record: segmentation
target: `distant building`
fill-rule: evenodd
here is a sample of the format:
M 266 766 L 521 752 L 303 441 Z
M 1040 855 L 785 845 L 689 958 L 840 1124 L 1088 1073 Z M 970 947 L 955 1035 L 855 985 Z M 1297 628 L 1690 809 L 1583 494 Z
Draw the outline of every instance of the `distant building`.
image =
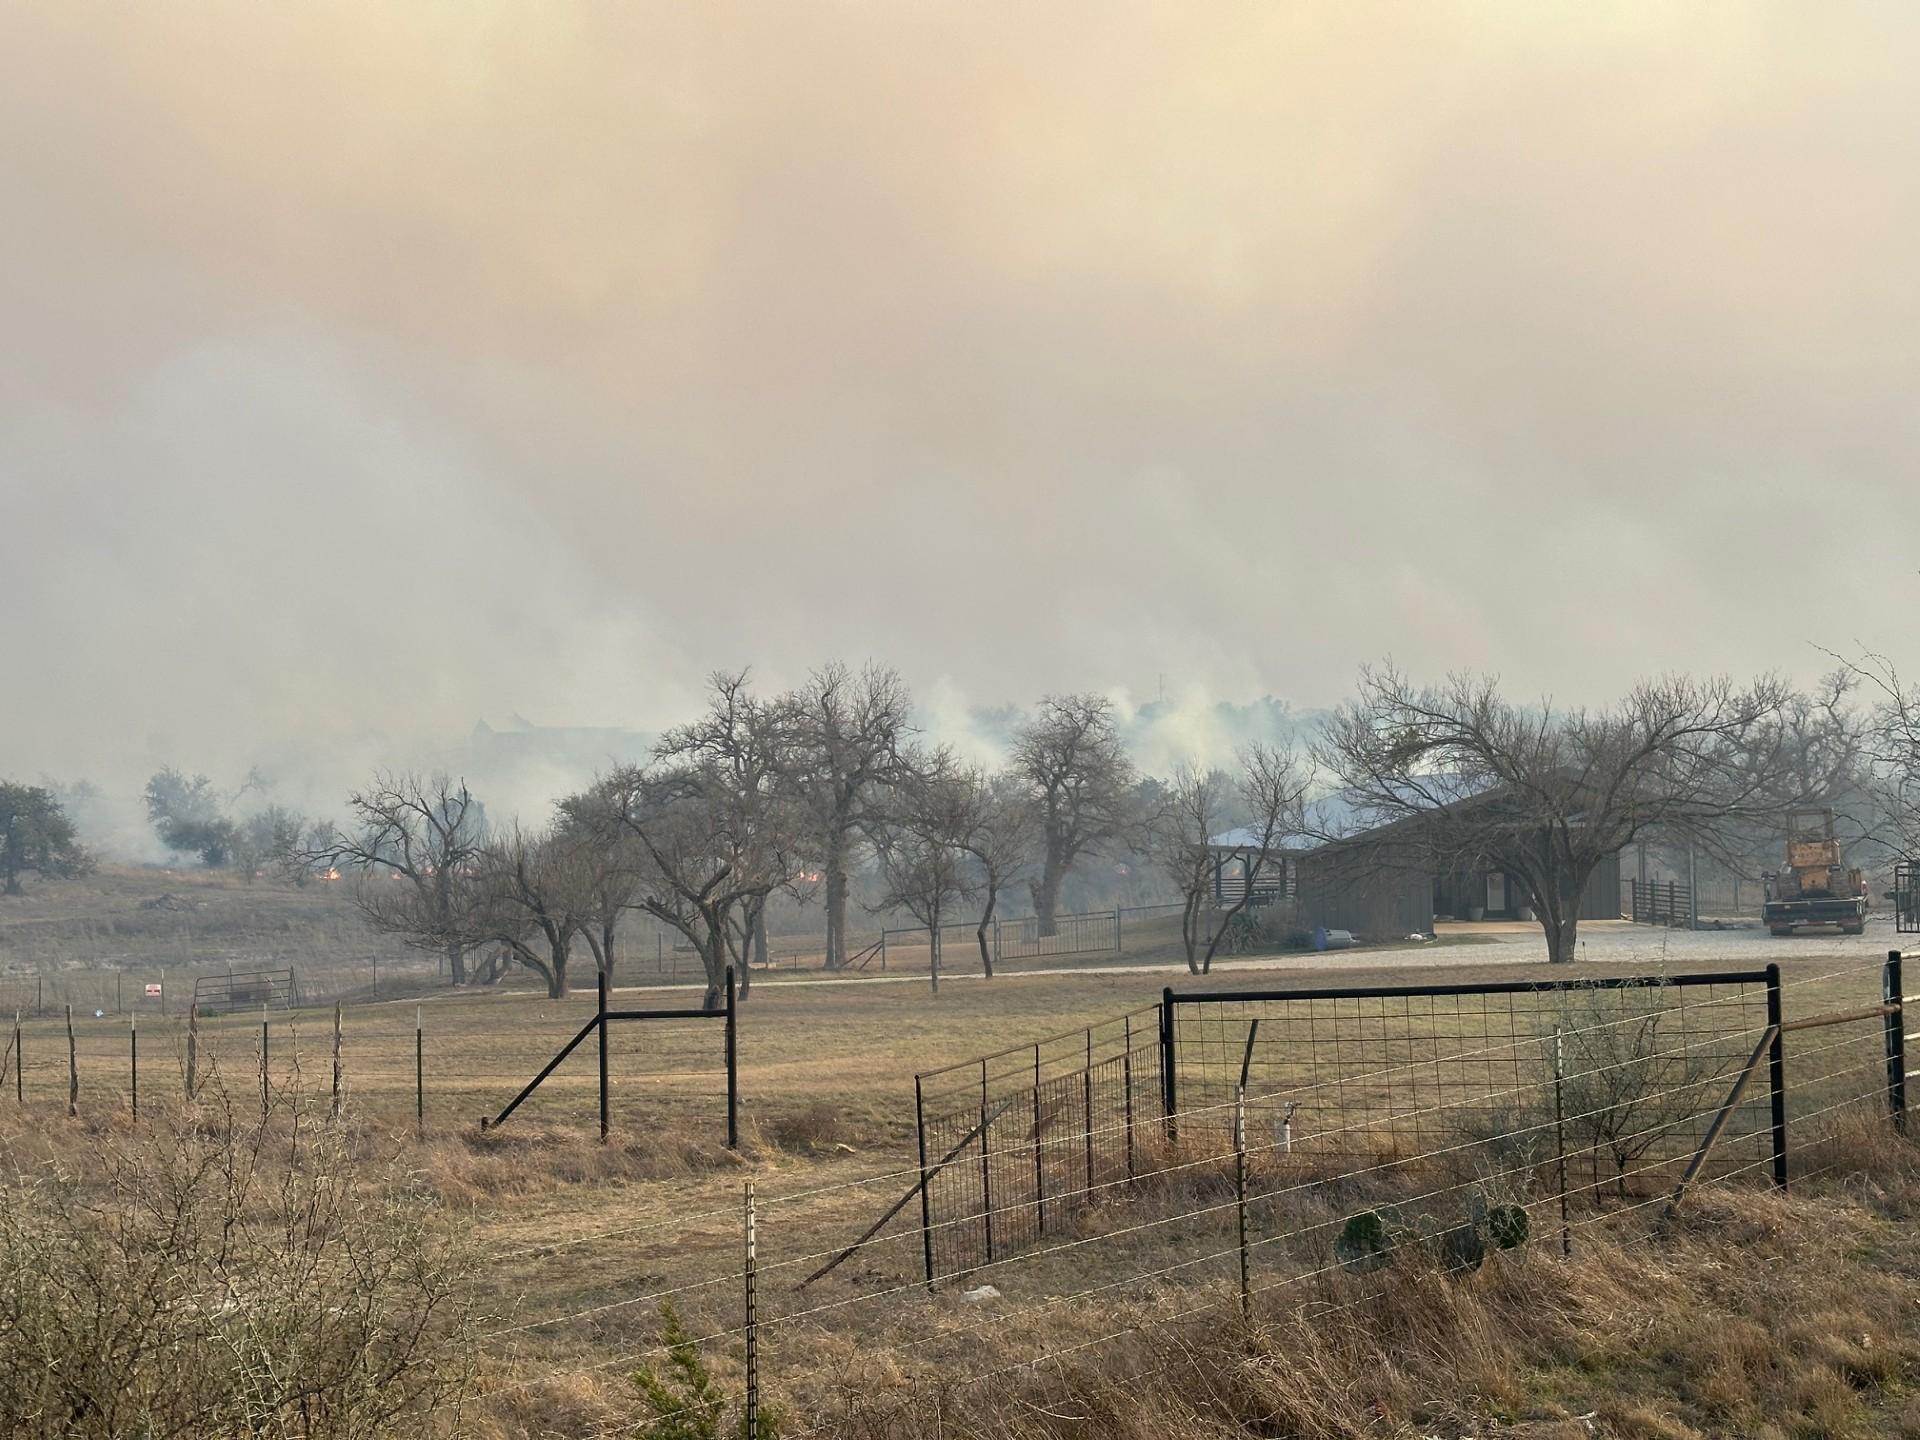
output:
M 1436 918 L 1459 920 L 1517 920 L 1531 918 L 1526 891 L 1518 879 L 1484 864 L 1441 869 L 1409 856 L 1392 835 L 1410 822 L 1400 821 L 1323 844 L 1271 856 L 1254 878 L 1251 905 L 1287 904 L 1299 930 L 1341 929 L 1365 939 L 1384 940 L 1430 931 Z M 1236 904 L 1245 891 L 1260 837 L 1244 829 L 1213 836 L 1208 846 L 1215 856 L 1213 899 L 1222 908 Z M 1620 918 L 1620 858 L 1617 851 L 1601 860 L 1588 879 L 1578 913 L 1580 920 Z

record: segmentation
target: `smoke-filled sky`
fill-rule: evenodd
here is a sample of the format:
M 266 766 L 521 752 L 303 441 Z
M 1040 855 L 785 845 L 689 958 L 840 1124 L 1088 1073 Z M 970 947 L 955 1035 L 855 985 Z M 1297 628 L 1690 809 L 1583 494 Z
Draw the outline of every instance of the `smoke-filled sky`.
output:
M 1909 5 L 881 3 L 20 4 L 0 4 L 0 565 L 6 658 L 0 773 L 136 774 L 164 759 L 233 777 L 258 755 L 387 758 L 517 712 L 539 723 L 655 727 L 687 712 L 708 669 L 751 664 L 773 685 L 830 656 L 895 662 L 940 716 L 1074 688 L 1207 706 L 1273 695 L 1310 708 L 1344 695 L 1359 661 L 1391 655 L 1420 675 L 1469 665 L 1568 700 L 1603 700 L 1653 669 L 1818 672 L 1817 644 L 1878 646 L 1915 666 L 1920 206 L 1920 14 Z

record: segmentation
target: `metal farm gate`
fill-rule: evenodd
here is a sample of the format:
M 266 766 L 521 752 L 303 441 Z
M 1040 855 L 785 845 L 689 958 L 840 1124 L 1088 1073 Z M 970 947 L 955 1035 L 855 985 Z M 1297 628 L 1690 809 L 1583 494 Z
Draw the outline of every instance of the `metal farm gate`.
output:
M 1907 860 L 1896 863 L 1893 899 L 1898 933 L 1920 933 L 1920 861 Z
M 1584 1185 L 1636 1203 L 1680 1181 L 1756 1172 L 1786 1183 L 1788 1123 L 1826 1127 L 1856 1106 L 1904 1108 L 1905 1062 L 1898 955 L 1892 956 L 1855 1009 L 1786 1018 L 1779 969 L 1480 983 L 1164 992 L 1160 1005 L 916 1077 L 920 1178 L 917 1187 L 927 1283 L 1010 1258 L 1063 1231 L 1084 1212 L 1190 1166 L 1194 1155 L 1224 1156 L 1246 1146 L 1329 1175 L 1370 1175 L 1417 1157 L 1488 1158 L 1522 1166 L 1550 1133 Z M 1787 1032 L 1851 1025 L 1853 1035 L 1785 1045 Z
M 1177 1118 L 1182 1142 L 1207 1144 L 1230 1135 L 1236 1097 L 1244 1088 L 1247 1125 L 1286 1153 L 1343 1168 L 1371 1165 L 1384 1155 L 1445 1152 L 1535 1130 L 1534 1111 L 1563 1074 L 1577 1129 L 1584 1108 L 1619 1124 L 1624 1104 L 1646 1133 L 1642 1160 L 1683 1162 L 1698 1146 L 1713 1106 L 1780 1013 L 1777 973 L 1749 971 L 1484 983 L 1164 993 L 1171 1064 L 1164 1110 Z M 1714 1153 L 1718 1168 L 1764 1164 L 1771 1153 L 1775 1118 L 1767 1086 L 1754 1086 L 1732 1114 Z M 1610 1137 L 1594 1135 L 1594 1163 Z M 1610 1091 L 1653 1098 L 1624 1101 Z
M 194 984 L 193 1002 L 203 1016 L 262 1006 L 278 1009 L 294 1009 L 300 1005 L 298 984 L 294 968 L 261 970 L 198 976 Z
M 1071 1213 L 1123 1186 L 1143 1163 L 1142 1150 L 1157 1139 L 1164 1088 L 1160 1067 L 1163 1047 L 1158 1006 L 915 1077 L 922 1186 L 920 1190 L 926 1271 L 929 1281 L 1008 1256 L 1063 1227 Z
M 1625 882 L 1627 917 L 1634 923 L 1676 928 L 1691 928 L 1695 922 L 1692 888 L 1684 883 L 1670 882 L 1642 882 L 1636 880 Z

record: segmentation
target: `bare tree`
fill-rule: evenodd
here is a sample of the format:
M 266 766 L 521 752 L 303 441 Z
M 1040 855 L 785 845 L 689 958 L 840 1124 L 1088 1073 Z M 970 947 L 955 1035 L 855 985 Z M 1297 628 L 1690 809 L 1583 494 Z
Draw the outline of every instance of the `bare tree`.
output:
M 1016 732 L 1011 768 L 1020 775 L 1039 816 L 1042 864 L 1032 892 L 1041 935 L 1054 934 L 1062 884 L 1078 860 L 1099 851 L 1126 831 L 1132 817 L 1128 801 L 1135 774 L 1115 726 L 1111 702 L 1095 693 L 1045 697 L 1036 716 Z
M 1862 766 L 1874 813 L 1873 837 L 1895 854 L 1908 858 L 1920 857 L 1920 685 L 1909 686 L 1895 664 L 1887 657 L 1871 652 L 1843 663 L 1849 675 L 1862 687 L 1871 707 L 1861 740 Z
M 664 735 L 650 764 L 618 768 L 563 808 L 600 834 L 630 837 L 639 861 L 633 903 L 684 935 L 700 956 L 708 983 L 706 1006 L 718 1008 L 728 970 L 734 970 L 744 996 L 749 978 L 741 935 L 751 932 L 751 917 L 773 890 L 792 884 L 798 847 L 805 832 L 804 817 L 784 783 L 786 727 L 781 705 L 757 700 L 742 673 L 714 675 L 707 713 L 698 721 Z M 744 932 L 738 923 L 743 912 L 750 918 Z
M 317 844 L 309 842 L 308 858 L 325 866 L 359 872 L 357 898 L 364 917 L 378 930 L 399 935 L 418 948 L 437 950 L 446 956 L 451 984 L 466 984 L 465 950 L 456 894 L 462 875 L 472 868 L 487 840 L 484 809 L 462 781 L 437 773 L 425 778 L 414 772 L 380 772 L 368 788 L 349 796 L 350 828 L 333 831 Z
M 783 751 L 786 780 L 801 805 L 808 824 L 807 843 L 817 851 L 823 886 L 826 923 L 826 968 L 837 969 L 845 964 L 848 879 L 863 828 L 877 819 L 872 806 L 878 792 L 897 782 L 900 774 L 900 746 L 909 731 L 910 695 L 900 676 L 890 668 L 869 664 L 856 673 L 837 661 L 822 667 L 783 705 L 789 733 Z
M 1652 828 L 1702 832 L 1728 820 L 1770 811 L 1780 768 L 1780 714 L 1788 696 L 1784 686 L 1768 678 L 1742 690 L 1726 680 L 1663 679 L 1642 684 L 1609 709 L 1559 711 L 1549 702 L 1526 708 L 1504 699 L 1493 679 L 1459 674 L 1437 688 L 1418 688 L 1390 666 L 1362 671 L 1359 696 L 1330 719 L 1315 755 L 1341 786 L 1360 826 L 1383 827 L 1362 838 L 1332 837 L 1352 854 L 1369 855 L 1382 864 L 1427 869 L 1493 864 L 1519 880 L 1536 912 L 1553 962 L 1573 961 L 1581 895 L 1595 867 Z
M 634 838 L 616 827 L 594 822 L 595 803 L 590 792 L 558 802 L 560 818 L 555 832 L 570 848 L 578 882 L 576 897 L 580 936 L 587 942 L 598 972 L 613 982 L 620 924 L 626 913 L 636 907 L 636 891 L 646 858 Z
M 993 977 L 993 956 L 989 936 L 1001 894 L 1025 872 L 1030 863 L 1039 832 L 1037 814 L 1018 777 L 1009 774 L 989 775 L 976 768 L 958 772 L 953 831 L 954 842 L 971 859 L 975 873 L 971 890 L 984 901 L 976 926 L 976 939 L 984 977 Z
M 1850 701 L 1859 681 L 1843 666 L 1823 678 L 1813 690 L 1787 692 L 1771 725 L 1771 743 L 1753 747 L 1759 763 L 1756 795 L 1736 812 L 1689 826 L 1681 822 L 1664 827 L 1647 842 L 1674 869 L 1719 871 L 1734 881 L 1758 883 L 1782 863 L 1782 826 L 1791 810 L 1812 805 L 1834 809 L 1840 838 L 1849 842 L 1873 836 L 1875 804 L 1868 778 L 1867 719 Z
M 875 830 L 877 852 L 884 888 L 878 908 L 903 908 L 930 931 L 930 986 L 937 995 L 941 973 L 944 924 L 954 908 L 974 891 L 965 839 L 972 824 L 971 805 L 977 795 L 970 774 L 951 768 L 943 757 L 901 787 L 900 802 L 888 822 Z
M 1713 1105 L 1719 1098 L 1713 1082 L 1725 1083 L 1718 1058 L 1688 1044 L 1678 1024 L 1663 1025 L 1673 1014 L 1671 997 L 1656 989 L 1572 990 L 1560 996 L 1557 1056 L 1551 1049 L 1547 1057 L 1565 1074 L 1563 1103 L 1569 1131 L 1589 1150 L 1595 1169 L 1593 1184 L 1597 1196 L 1604 1179 L 1598 1168 L 1603 1157 L 1609 1162 L 1619 1198 L 1628 1198 L 1627 1177 L 1638 1159 Z
M 314 863 L 304 855 L 304 837 L 309 828 L 307 817 L 277 804 L 271 804 L 233 826 L 231 861 L 245 883 L 252 884 L 262 872 L 296 887 L 304 887 L 314 876 Z
M 516 962 L 541 977 L 552 1000 L 569 994 L 571 946 L 583 930 L 604 848 L 562 825 L 543 832 L 529 832 L 516 821 L 484 845 L 454 893 L 453 927 L 463 946 L 497 945 L 504 948 Z
M 1173 775 L 1161 813 L 1149 824 L 1150 850 L 1182 895 L 1182 940 L 1190 973 L 1209 974 L 1212 960 L 1233 919 L 1255 898 L 1260 880 L 1275 866 L 1284 864 L 1284 850 L 1305 831 L 1304 803 L 1311 771 L 1290 752 L 1255 744 L 1241 753 L 1237 775 L 1184 763 Z M 1212 843 L 1233 810 L 1248 818 L 1237 831 L 1235 851 L 1245 871 L 1240 892 L 1232 904 L 1219 912 L 1210 904 L 1218 859 Z

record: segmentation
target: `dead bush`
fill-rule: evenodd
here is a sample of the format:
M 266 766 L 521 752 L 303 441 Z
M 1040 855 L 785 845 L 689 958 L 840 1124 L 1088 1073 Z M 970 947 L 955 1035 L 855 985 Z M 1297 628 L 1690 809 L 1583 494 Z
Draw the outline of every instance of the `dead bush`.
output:
M 23 1437 L 250 1435 L 325 1440 L 427 1433 L 455 1420 L 470 1368 L 473 1324 L 459 1252 L 426 1201 L 359 1159 L 337 1129 L 315 1121 L 298 1103 L 282 1102 L 263 1120 L 214 1099 L 185 1124 L 151 1129 L 98 1146 L 83 1175 L 54 1162 L 0 1172 L 0 1434 Z

